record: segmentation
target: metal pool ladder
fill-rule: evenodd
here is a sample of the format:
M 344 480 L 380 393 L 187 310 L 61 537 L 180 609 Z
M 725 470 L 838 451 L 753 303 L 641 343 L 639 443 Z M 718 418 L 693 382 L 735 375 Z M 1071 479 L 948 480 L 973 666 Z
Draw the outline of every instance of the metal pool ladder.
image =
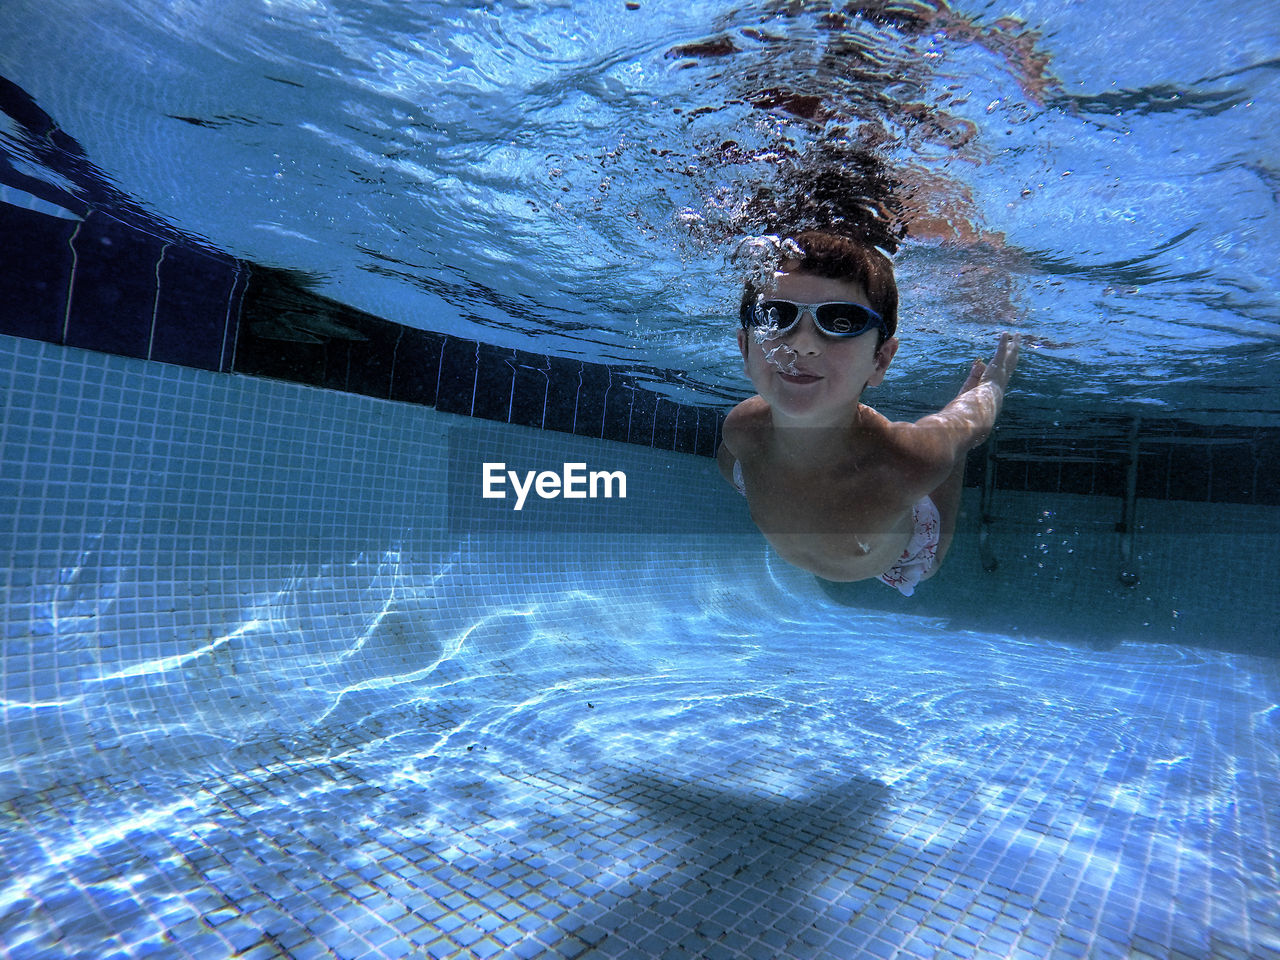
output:
M 980 559 L 984 570 L 994 571 L 999 563 L 990 539 L 990 525 L 999 519 L 995 514 L 993 506 L 998 464 L 1014 462 L 1055 463 L 1102 463 L 1097 457 L 1071 453 L 1037 452 L 999 452 L 998 431 L 994 431 L 987 442 L 986 465 L 981 492 L 979 546 Z M 1120 516 L 1113 526 L 1119 537 L 1120 567 L 1117 578 L 1124 585 L 1132 588 L 1140 582 L 1140 573 L 1135 549 L 1137 477 L 1139 457 L 1139 430 L 1142 419 L 1136 416 L 1130 421 L 1126 446 L 1112 462 L 1124 463 L 1125 483 Z

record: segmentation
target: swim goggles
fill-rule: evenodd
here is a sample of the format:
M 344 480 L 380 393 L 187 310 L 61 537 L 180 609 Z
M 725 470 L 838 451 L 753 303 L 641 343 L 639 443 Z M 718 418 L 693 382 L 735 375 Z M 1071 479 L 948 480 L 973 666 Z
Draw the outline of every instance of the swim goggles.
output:
M 881 340 L 886 332 L 885 322 L 877 312 L 866 306 L 850 302 L 801 303 L 775 298 L 761 299 L 743 315 L 744 325 L 753 328 L 760 328 L 770 339 L 788 334 L 797 325 L 802 313 L 809 312 L 819 330 L 828 336 L 838 338 L 850 338 L 858 336 L 873 328 L 879 328 Z

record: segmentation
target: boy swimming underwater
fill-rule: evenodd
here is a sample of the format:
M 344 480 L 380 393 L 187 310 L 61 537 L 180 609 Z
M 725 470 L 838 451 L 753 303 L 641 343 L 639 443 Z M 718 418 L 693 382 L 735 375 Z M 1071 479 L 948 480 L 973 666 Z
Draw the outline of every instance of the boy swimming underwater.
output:
M 759 393 L 737 405 L 725 419 L 718 459 L 722 474 L 747 498 L 752 518 L 773 547 L 789 562 L 831 581 L 853 581 L 876 577 L 907 595 L 937 570 L 950 545 L 958 513 L 966 453 L 986 437 L 995 422 L 1019 354 L 1020 338 L 1004 332 L 991 363 L 975 362 L 958 396 L 940 411 L 914 423 L 892 422 L 859 401 L 864 388 L 880 384 L 895 354 L 898 296 L 891 263 L 879 250 L 832 234 L 808 231 L 795 237 L 790 254 L 764 284 L 749 284 L 742 303 L 742 327 L 737 336 L 745 371 Z

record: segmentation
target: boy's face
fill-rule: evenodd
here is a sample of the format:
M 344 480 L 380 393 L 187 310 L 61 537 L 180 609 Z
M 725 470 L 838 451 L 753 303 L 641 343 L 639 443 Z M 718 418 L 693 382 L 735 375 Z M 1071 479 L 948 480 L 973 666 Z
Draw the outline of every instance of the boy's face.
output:
M 810 312 L 804 310 L 795 328 L 776 340 L 766 340 L 763 350 L 747 329 L 738 331 L 738 343 L 744 358 L 744 370 L 762 398 L 768 402 L 776 418 L 799 425 L 824 426 L 837 424 L 855 412 L 863 388 L 880 384 L 899 344 L 893 337 L 877 348 L 878 331 L 873 329 L 853 338 L 833 338 L 819 331 Z M 850 302 L 871 306 L 861 283 L 834 279 L 794 271 L 792 263 L 785 263 L 775 275 L 774 287 L 766 295 L 801 303 Z M 768 350 L 782 343 L 795 354 L 781 350 L 774 356 L 785 355 L 792 360 L 786 371 L 766 358 Z

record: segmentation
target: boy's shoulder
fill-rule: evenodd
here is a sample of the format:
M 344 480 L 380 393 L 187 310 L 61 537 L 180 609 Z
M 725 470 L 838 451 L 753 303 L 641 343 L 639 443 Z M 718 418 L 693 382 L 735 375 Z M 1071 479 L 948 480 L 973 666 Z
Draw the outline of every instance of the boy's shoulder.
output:
M 882 465 L 893 472 L 902 488 L 910 493 L 911 498 L 928 493 L 946 478 L 955 465 L 955 454 L 943 435 L 924 418 L 920 421 L 892 421 L 881 417 L 880 432 L 880 454 Z
M 726 416 L 726 424 L 732 423 L 738 425 L 743 425 L 760 420 L 768 416 L 769 412 L 769 404 L 758 394 L 745 399 L 734 406 Z
M 726 416 L 722 429 L 723 437 L 730 447 L 736 449 L 744 445 L 759 441 L 764 436 L 772 421 L 768 404 L 760 395 L 755 395 L 737 404 Z

